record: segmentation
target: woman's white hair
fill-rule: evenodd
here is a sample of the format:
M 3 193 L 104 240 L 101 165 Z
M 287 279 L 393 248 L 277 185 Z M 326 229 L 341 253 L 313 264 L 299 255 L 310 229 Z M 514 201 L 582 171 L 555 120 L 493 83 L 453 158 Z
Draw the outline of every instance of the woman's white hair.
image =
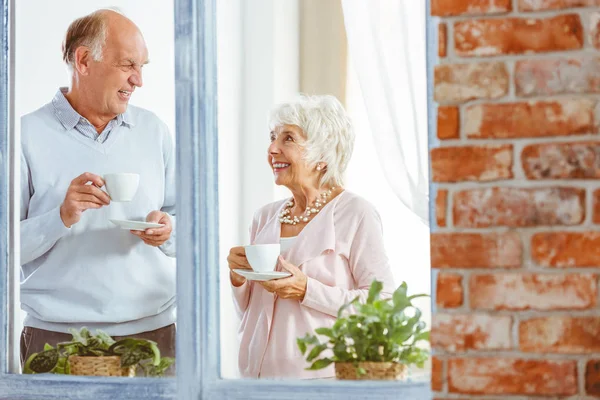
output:
M 355 135 L 350 118 L 340 102 L 332 95 L 316 95 L 312 96 L 302 95 L 297 99 L 291 102 L 279 104 L 270 112 L 269 125 L 270 132 L 281 125 L 294 125 L 302 129 L 307 138 L 305 146 L 304 160 L 310 168 L 318 163 L 325 163 L 326 167 L 320 181 L 320 186 L 344 186 L 344 174 L 353 151 Z

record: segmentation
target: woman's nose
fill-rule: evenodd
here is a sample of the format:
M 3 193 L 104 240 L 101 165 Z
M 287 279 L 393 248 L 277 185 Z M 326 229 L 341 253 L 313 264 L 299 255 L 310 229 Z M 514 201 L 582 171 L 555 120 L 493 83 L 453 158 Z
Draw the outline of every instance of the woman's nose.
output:
M 278 154 L 279 152 L 278 145 L 277 147 L 276 142 L 272 142 L 269 147 L 268 150 L 269 154 Z

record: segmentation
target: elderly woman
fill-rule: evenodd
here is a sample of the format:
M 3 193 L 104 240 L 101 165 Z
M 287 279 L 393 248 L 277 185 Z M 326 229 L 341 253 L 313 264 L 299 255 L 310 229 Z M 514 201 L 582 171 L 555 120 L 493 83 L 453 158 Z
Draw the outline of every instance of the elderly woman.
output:
M 267 157 L 276 184 L 285 186 L 291 191 L 292 197 L 263 206 L 255 213 L 250 230 L 252 244 L 281 243 L 281 253 L 277 270 L 292 273 L 289 277 L 267 281 L 249 281 L 232 271 L 236 269 L 251 269 L 242 246 L 231 248 L 228 258 L 234 301 L 241 319 L 241 342 L 239 354 L 239 367 L 242 376 L 252 378 L 326 378 L 335 376 L 333 365 L 321 370 L 307 371 L 308 363 L 297 348 L 296 339 L 320 327 L 332 327 L 339 307 L 358 296 L 364 301 L 373 280 L 381 280 L 384 285 L 383 294 L 390 296 L 395 286 L 383 243 L 381 221 L 377 212 L 368 201 L 343 189 L 343 175 L 353 150 L 354 136 L 348 116 L 340 103 L 332 96 L 303 97 L 299 100 L 276 107 L 270 116 L 270 142 Z

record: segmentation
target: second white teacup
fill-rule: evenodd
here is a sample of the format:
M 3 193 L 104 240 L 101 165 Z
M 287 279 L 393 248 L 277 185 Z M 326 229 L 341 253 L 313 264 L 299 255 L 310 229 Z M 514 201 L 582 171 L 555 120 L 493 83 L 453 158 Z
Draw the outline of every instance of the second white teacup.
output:
M 256 245 L 252 245 L 244 246 L 246 257 L 250 265 L 255 272 L 270 272 L 275 270 L 280 252 L 280 244 L 260 244 Z
M 133 173 L 110 173 L 103 176 L 105 183 L 106 190 L 112 201 L 123 202 L 131 201 L 137 191 L 139 183 L 139 174 Z

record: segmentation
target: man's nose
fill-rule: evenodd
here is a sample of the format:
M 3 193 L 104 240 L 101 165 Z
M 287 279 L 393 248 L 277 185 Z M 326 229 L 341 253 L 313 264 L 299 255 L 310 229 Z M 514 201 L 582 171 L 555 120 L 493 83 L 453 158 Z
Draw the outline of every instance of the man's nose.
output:
M 130 79 L 130 83 L 135 86 L 138 87 L 142 87 L 143 85 L 142 72 L 140 71 L 131 75 Z

